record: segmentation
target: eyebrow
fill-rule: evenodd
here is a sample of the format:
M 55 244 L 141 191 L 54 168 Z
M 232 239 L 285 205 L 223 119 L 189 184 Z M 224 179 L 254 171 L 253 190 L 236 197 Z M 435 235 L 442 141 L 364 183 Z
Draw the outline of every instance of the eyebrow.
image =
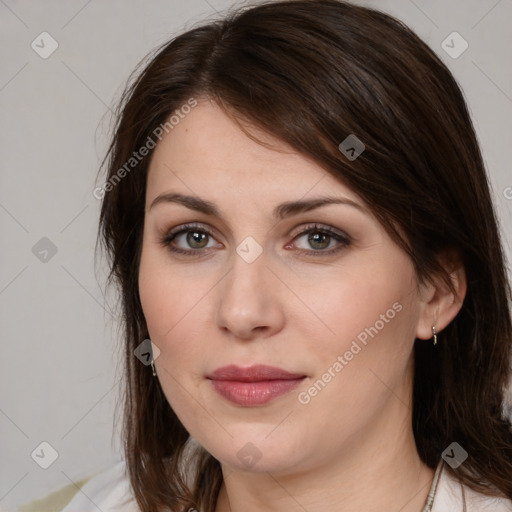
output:
M 318 198 L 284 202 L 273 209 L 273 218 L 277 220 L 281 220 L 288 217 L 332 204 L 340 204 L 354 207 L 366 215 L 370 215 L 369 211 L 362 205 L 348 198 L 340 197 L 323 196 Z M 219 208 L 212 202 L 196 196 L 168 192 L 157 196 L 152 202 L 148 211 L 160 204 L 173 203 L 180 204 L 190 209 L 212 216 L 222 217 Z

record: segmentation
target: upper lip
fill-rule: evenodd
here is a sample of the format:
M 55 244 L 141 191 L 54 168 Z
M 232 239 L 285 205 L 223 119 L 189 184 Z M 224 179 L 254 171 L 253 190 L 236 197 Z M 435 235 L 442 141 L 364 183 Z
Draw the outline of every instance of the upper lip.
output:
M 255 365 L 248 367 L 243 367 L 235 365 L 228 365 L 217 369 L 208 375 L 207 378 L 215 380 L 245 382 L 253 382 L 275 380 L 291 380 L 305 377 L 305 374 L 292 373 L 277 367 L 265 365 Z

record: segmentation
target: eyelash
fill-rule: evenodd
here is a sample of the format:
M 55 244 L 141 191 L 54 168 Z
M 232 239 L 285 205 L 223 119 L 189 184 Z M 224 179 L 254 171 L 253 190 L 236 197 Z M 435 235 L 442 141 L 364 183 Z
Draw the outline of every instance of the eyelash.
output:
M 298 249 L 299 253 L 313 256 L 315 257 L 320 256 L 333 255 L 350 245 L 351 241 L 349 237 L 341 234 L 329 227 L 321 226 L 317 224 L 306 225 L 305 230 L 297 234 L 293 239 L 312 233 L 318 233 L 328 235 L 336 240 L 340 245 L 334 249 L 326 250 L 313 250 Z M 171 246 L 171 242 L 179 235 L 193 231 L 206 234 L 210 237 L 214 237 L 213 233 L 208 229 L 201 225 L 192 223 L 181 226 L 165 235 L 161 240 L 161 244 L 173 253 L 181 254 L 193 257 L 202 256 L 200 255 L 209 249 L 193 249 L 187 250 Z

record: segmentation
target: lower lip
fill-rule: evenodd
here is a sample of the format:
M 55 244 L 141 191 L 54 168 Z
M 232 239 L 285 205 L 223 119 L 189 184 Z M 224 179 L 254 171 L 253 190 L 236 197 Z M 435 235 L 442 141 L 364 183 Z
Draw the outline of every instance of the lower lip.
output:
M 250 382 L 212 380 L 213 387 L 219 394 L 232 403 L 243 406 L 252 406 L 263 405 L 280 396 L 289 392 L 300 384 L 304 378 L 296 378 L 298 379 L 276 380 Z

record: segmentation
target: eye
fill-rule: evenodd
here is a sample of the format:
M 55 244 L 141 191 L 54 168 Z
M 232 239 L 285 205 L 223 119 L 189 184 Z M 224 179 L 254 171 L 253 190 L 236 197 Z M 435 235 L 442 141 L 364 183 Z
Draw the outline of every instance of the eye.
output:
M 336 253 L 351 244 L 348 236 L 330 227 L 315 224 L 298 234 L 293 240 L 304 239 L 304 244 L 299 249 L 300 253 L 316 256 L 328 255 Z M 297 245 L 296 242 L 292 245 Z M 285 247 L 290 247 L 290 244 Z
M 297 240 L 304 239 L 305 246 L 299 246 L 297 252 L 308 255 L 317 256 L 322 256 L 331 255 L 338 252 L 349 245 L 351 241 L 347 235 L 330 227 L 314 224 L 308 226 L 296 236 L 291 243 L 285 246 L 286 249 L 293 248 L 297 248 Z M 162 245 L 167 248 L 170 252 L 192 256 L 199 256 L 209 249 L 219 246 L 213 238 L 213 233 L 204 226 L 195 224 L 187 224 L 179 227 L 165 235 L 161 241 Z
M 209 246 L 208 243 L 213 236 L 213 234 L 209 230 L 202 226 L 194 224 L 190 224 L 188 225 L 180 226 L 180 228 L 170 232 L 160 242 L 172 252 L 189 255 L 195 255 L 192 253 L 199 253 L 201 250 L 215 247 L 215 244 Z M 177 246 L 175 245 L 180 242 L 185 245 Z

